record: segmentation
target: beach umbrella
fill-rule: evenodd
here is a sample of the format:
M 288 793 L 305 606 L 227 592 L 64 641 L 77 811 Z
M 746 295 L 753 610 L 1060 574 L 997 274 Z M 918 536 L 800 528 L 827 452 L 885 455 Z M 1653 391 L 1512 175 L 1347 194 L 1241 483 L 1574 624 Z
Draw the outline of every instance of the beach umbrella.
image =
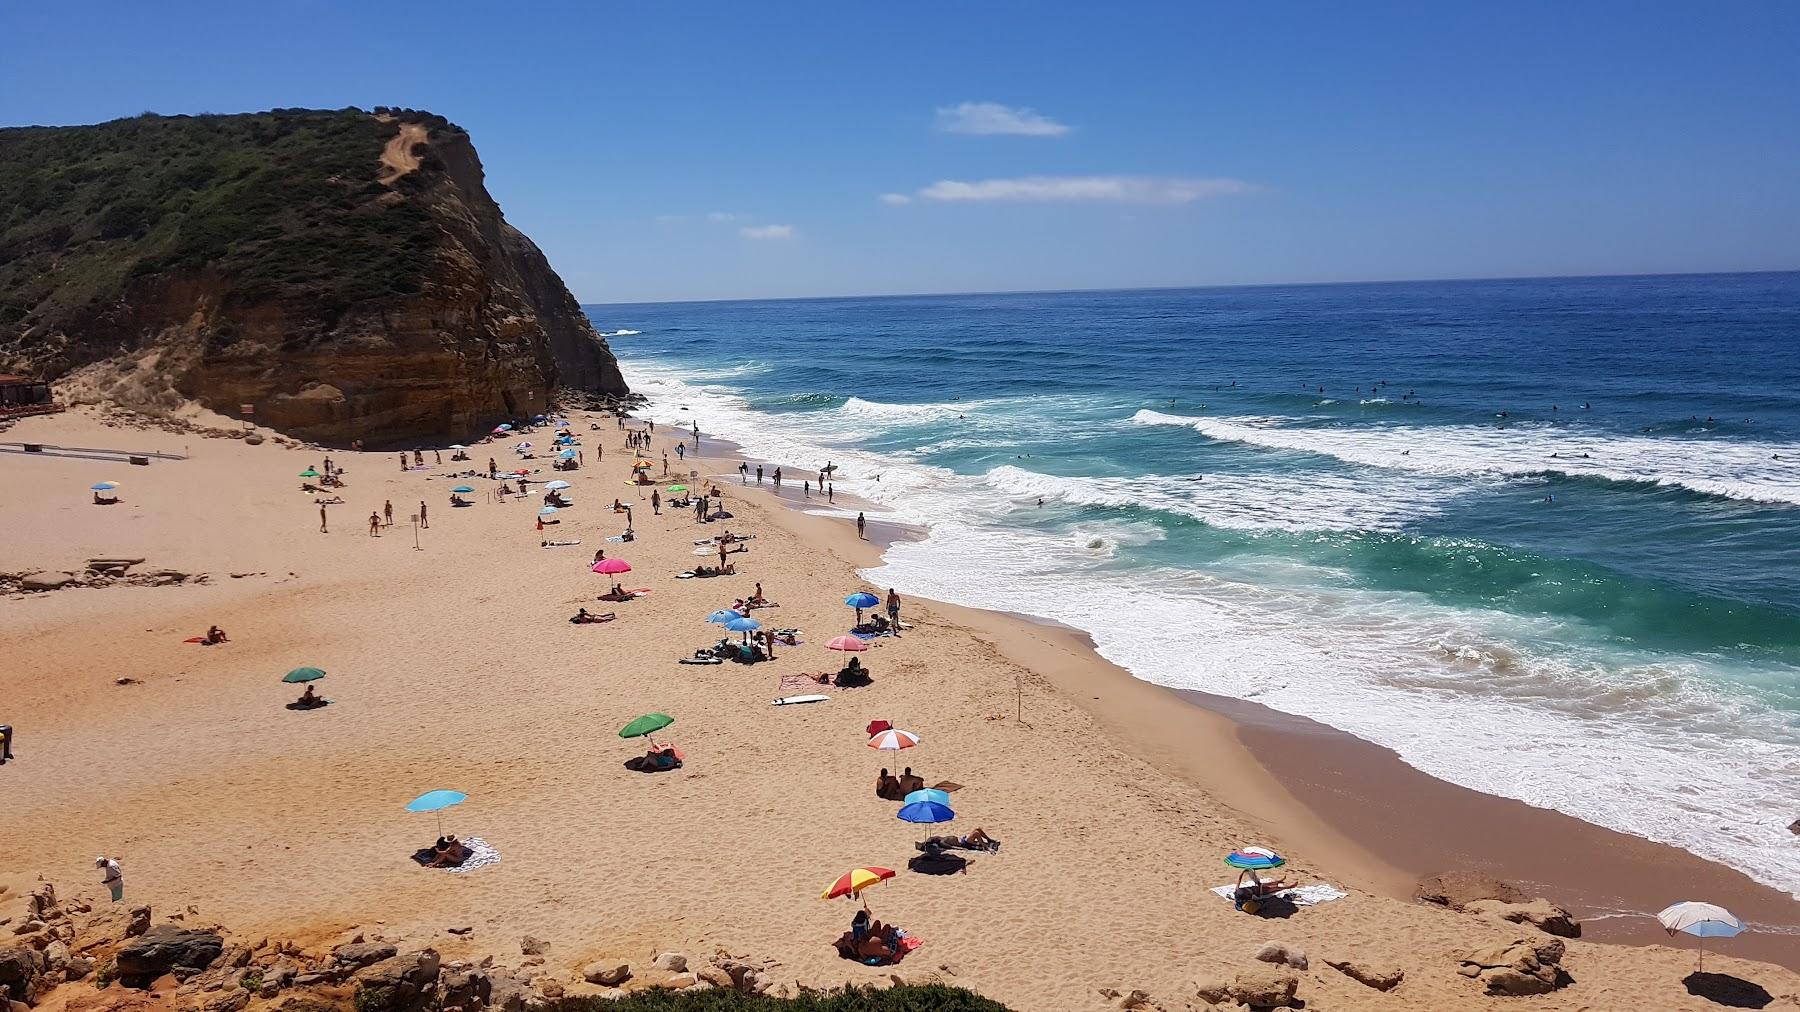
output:
M 1228 866 L 1242 870 L 1267 870 L 1282 867 L 1286 862 L 1284 858 L 1266 847 L 1243 847 L 1227 855 L 1224 861 Z
M 457 805 L 466 800 L 466 795 L 460 792 L 440 789 L 426 792 L 404 806 L 408 812 L 432 812 L 438 814 L 438 837 L 443 837 L 441 815 L 442 810 Z
M 91 490 L 98 491 L 113 491 L 119 487 L 119 483 L 114 481 L 103 481 L 90 486 Z
M 895 728 L 891 728 L 880 732 L 870 738 L 868 742 L 868 747 L 880 750 L 886 750 L 897 751 L 916 746 L 920 740 L 918 736 L 911 732 Z
M 454 486 L 452 490 L 454 493 L 465 494 L 476 492 L 474 488 L 465 484 L 465 485 Z
M 868 888 L 893 877 L 896 873 L 891 869 L 876 867 L 863 867 L 853 869 L 837 879 L 820 895 L 822 899 L 829 900 L 846 896 L 854 898 L 861 898 L 861 893 Z
M 897 816 L 899 820 L 917 824 L 934 824 L 951 821 L 955 818 L 955 812 L 946 805 L 930 801 L 920 801 L 906 804 L 898 810 Z
M 707 618 L 707 622 L 714 624 L 725 624 L 738 618 L 743 617 L 739 612 L 729 609 L 721 609 L 710 614 Z
M 654 466 L 654 462 L 647 459 L 640 458 L 634 462 L 634 468 L 645 469 Z
M 503 433 L 511 431 L 513 427 L 507 423 L 503 423 L 496 426 L 492 431 L 495 433 Z
M 285 675 L 282 680 L 285 683 L 304 683 L 321 679 L 326 676 L 326 672 L 315 667 L 301 667 L 292 670 Z
M 559 455 L 560 459 L 567 460 L 575 459 L 578 455 L 577 451 L 573 449 L 564 449 Z
M 571 483 L 564 480 L 554 480 L 545 485 L 546 490 L 557 491 L 567 489 L 572 487 Z
M 538 516 L 543 517 L 552 516 L 558 512 L 558 508 L 553 506 L 544 506 L 538 512 Z
M 684 484 L 676 484 L 668 487 L 668 491 L 672 493 L 686 493 L 690 488 Z
M 1710 903 L 1685 901 L 1669 906 L 1657 915 L 1657 919 L 1671 936 L 1680 933 L 1692 935 L 1702 940 L 1699 944 L 1699 967 L 1703 972 L 1704 960 L 1704 939 L 1711 937 L 1733 937 L 1745 930 L 1743 922 L 1724 908 Z
M 537 422 L 543 422 L 547 420 L 545 415 L 541 414 L 532 416 L 532 421 Z
M 621 559 L 612 558 L 602 560 L 594 564 L 591 568 L 592 572 L 601 574 L 614 575 L 629 572 L 633 569 L 629 563 Z
M 533 444 L 528 441 L 522 441 L 513 448 L 519 451 L 528 450 L 533 448 Z
M 826 648 L 830 650 L 853 652 L 859 652 L 868 650 L 868 644 L 860 639 L 852 635 L 840 635 L 827 642 Z
M 761 629 L 761 622 L 743 615 L 724 623 L 725 628 L 730 631 L 736 631 L 744 633 L 745 642 L 747 643 L 749 632 Z
M 949 793 L 939 790 L 927 788 L 908 793 L 903 799 L 905 803 L 928 802 L 948 807 L 950 800 Z
M 309 467 L 298 474 L 299 477 L 308 478 L 313 478 L 320 477 L 320 474 L 314 468 Z
M 880 602 L 876 596 L 867 592 L 857 592 L 848 596 L 845 600 L 845 604 L 856 609 L 857 624 L 861 625 L 861 609 L 876 607 Z
M 447 448 L 457 451 L 467 450 L 466 446 L 462 444 L 452 444 Z
M 644 737 L 654 746 L 654 740 L 650 738 L 653 733 L 666 727 L 674 722 L 674 718 L 664 713 L 651 713 L 636 718 L 619 731 L 619 737 L 624 738 Z

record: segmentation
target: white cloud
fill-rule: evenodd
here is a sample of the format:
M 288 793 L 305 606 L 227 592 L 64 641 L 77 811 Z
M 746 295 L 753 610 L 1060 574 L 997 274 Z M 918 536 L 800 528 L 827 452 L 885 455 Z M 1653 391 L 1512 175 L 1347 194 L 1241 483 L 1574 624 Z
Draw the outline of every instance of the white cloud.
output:
M 881 194 L 878 199 L 883 203 L 891 205 L 903 205 L 911 203 L 913 198 L 905 194 L 889 192 Z
M 712 211 L 707 216 L 708 220 L 714 222 L 729 222 L 737 220 L 741 216 L 735 213 L 719 211 Z
M 1184 204 L 1207 198 L 1253 192 L 1262 189 L 1255 184 L 1228 178 L 1155 177 L 1110 175 L 1106 176 L 1037 176 L 970 181 L 942 180 L 921 189 L 916 195 L 921 199 L 943 202 L 1105 202 L 1148 204 Z
M 1008 106 L 992 102 L 964 102 L 954 106 L 939 107 L 936 111 L 937 128 L 946 132 L 979 135 L 1009 135 L 1051 137 L 1065 135 L 1073 129 L 1029 108 Z
M 744 227 L 739 229 L 739 233 L 743 238 L 763 240 L 796 238 L 797 232 L 794 226 L 782 224 L 769 224 L 771 225 Z

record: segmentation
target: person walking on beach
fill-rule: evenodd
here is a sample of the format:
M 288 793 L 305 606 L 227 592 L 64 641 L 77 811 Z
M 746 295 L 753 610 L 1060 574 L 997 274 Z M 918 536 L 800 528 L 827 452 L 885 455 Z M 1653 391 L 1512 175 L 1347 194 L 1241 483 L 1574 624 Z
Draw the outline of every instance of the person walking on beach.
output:
M 434 450 L 434 464 L 441 465 L 442 463 L 441 451 L 437 450 Z
M 391 500 L 385 500 L 383 510 L 386 526 L 392 526 L 393 522 L 393 509 Z
M 497 477 L 497 464 L 494 458 L 490 457 L 488 464 L 488 468 L 490 479 Z
M 320 533 L 324 534 L 328 533 L 326 507 L 321 504 L 319 512 L 320 514 Z
M 828 501 L 828 503 L 834 503 L 834 485 L 830 484 L 825 485 Z
M 739 470 L 740 472 L 740 484 L 747 484 L 747 477 L 748 467 L 747 463 L 740 462 Z
M 807 479 L 803 481 L 803 493 L 805 498 L 810 499 L 811 479 Z
M 668 476 L 669 471 L 668 458 L 667 460 L 668 454 L 666 448 L 662 452 L 661 464 L 662 462 L 662 476 Z
M 890 588 L 887 594 L 885 605 L 887 614 L 895 637 L 899 637 L 900 623 L 899 617 L 901 605 L 901 599 L 894 588 Z
M 661 501 L 659 492 L 656 490 L 652 490 L 651 501 L 654 515 L 660 515 L 660 509 Z
M 328 476 L 332 474 L 334 469 L 334 465 L 332 459 L 327 456 L 324 459 L 324 473 Z
M 425 529 L 429 528 L 427 508 L 425 501 L 420 501 L 419 506 L 419 510 L 420 526 Z
M 684 462 L 685 458 L 686 446 L 685 440 L 681 442 L 678 442 L 676 449 L 678 460 Z
M 372 511 L 369 520 L 369 535 L 372 537 L 380 537 L 381 520 L 379 514 Z
M 405 453 L 401 452 L 399 455 L 399 462 L 400 470 L 404 473 L 407 469 L 407 462 Z
M 727 543 L 721 540 L 718 547 L 719 561 L 719 568 L 722 570 L 726 567 Z
M 763 483 L 764 475 L 763 467 L 759 464 L 756 468 L 756 475 L 759 486 Z
M 102 872 L 102 884 L 108 887 L 112 902 L 119 902 L 123 895 L 123 880 L 122 869 L 118 861 L 102 855 L 96 858 L 95 864 Z
M 782 471 L 780 467 L 776 467 L 773 473 L 773 478 L 774 486 L 778 492 L 779 491 L 782 479 Z
M 859 538 L 866 540 L 865 533 L 865 527 L 866 521 L 863 513 L 859 512 L 857 516 L 856 522 Z
M 0 724 L 0 766 L 13 759 L 14 730 L 10 725 Z

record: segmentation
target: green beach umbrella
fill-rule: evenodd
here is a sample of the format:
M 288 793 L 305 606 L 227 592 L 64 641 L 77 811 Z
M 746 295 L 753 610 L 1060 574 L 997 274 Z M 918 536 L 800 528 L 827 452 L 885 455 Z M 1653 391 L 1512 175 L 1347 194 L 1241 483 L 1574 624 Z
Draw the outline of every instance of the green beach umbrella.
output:
M 320 474 L 314 469 L 310 467 L 298 474 L 299 477 L 310 478 L 320 477 Z
M 669 486 L 668 491 L 673 492 L 687 492 L 689 489 L 688 485 L 682 484 Z
M 668 726 L 674 722 L 674 718 L 666 714 L 660 713 L 652 713 L 638 717 L 619 731 L 620 738 L 648 737 L 655 732 Z
M 300 667 L 289 672 L 281 679 L 285 683 L 305 683 L 324 678 L 327 673 L 315 667 Z

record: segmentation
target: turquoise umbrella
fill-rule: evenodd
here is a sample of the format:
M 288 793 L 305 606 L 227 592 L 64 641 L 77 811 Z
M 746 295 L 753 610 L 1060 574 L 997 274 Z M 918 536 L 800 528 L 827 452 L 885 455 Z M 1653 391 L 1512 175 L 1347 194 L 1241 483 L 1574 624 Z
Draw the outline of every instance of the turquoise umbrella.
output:
M 950 802 L 950 797 L 948 793 L 940 790 L 927 788 L 908 793 L 904 798 L 904 802 L 909 804 L 917 802 L 930 802 L 947 808 Z
M 458 485 L 451 490 L 455 493 L 466 494 L 475 492 L 475 490 L 472 486 L 464 485 Z
M 406 810 L 412 812 L 429 812 L 438 813 L 438 836 L 442 838 L 441 810 L 460 804 L 466 799 L 466 795 L 456 791 L 439 789 L 427 792 L 414 799 L 405 806 Z

